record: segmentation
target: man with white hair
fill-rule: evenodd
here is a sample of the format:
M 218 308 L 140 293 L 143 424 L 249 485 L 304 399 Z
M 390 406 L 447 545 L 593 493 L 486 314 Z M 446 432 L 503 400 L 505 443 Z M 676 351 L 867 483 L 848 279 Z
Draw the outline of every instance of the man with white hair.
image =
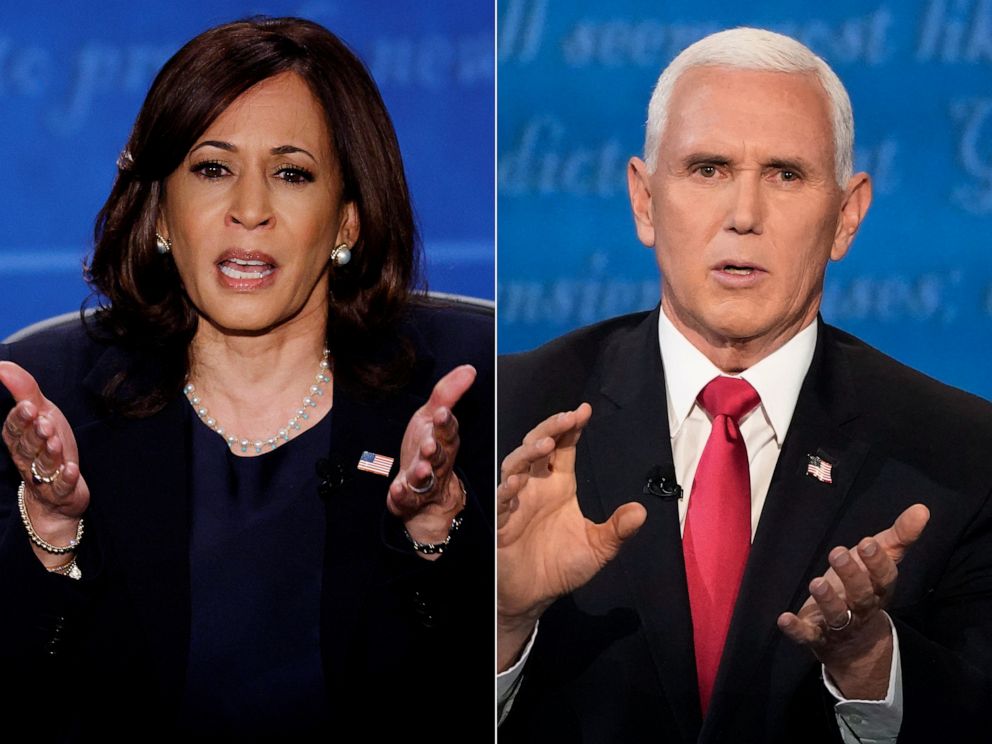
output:
M 847 742 L 976 741 L 992 720 L 992 405 L 910 370 L 818 318 L 826 264 L 844 257 L 871 202 L 871 178 L 852 169 L 853 119 L 846 90 L 827 64 L 794 39 L 754 28 L 714 33 L 686 49 L 662 73 L 650 102 L 644 160 L 631 158 L 627 177 L 638 238 L 656 252 L 663 287 L 659 308 L 584 328 L 531 352 L 504 358 L 499 375 L 501 482 L 499 489 L 498 623 L 501 741 L 666 742 Z

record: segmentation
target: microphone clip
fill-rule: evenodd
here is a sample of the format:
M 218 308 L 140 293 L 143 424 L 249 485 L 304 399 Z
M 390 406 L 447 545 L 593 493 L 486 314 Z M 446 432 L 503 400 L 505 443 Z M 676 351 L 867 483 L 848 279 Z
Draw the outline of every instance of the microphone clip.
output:
M 683 495 L 683 490 L 676 480 L 674 472 L 670 470 L 666 471 L 662 467 L 656 465 L 648 472 L 642 494 L 658 497 L 666 501 L 673 501 L 681 499 Z
M 318 488 L 318 493 L 322 499 L 327 500 L 341 490 L 348 480 L 348 472 L 344 464 L 339 457 L 333 456 L 329 458 L 322 458 L 316 462 L 316 471 L 320 481 Z

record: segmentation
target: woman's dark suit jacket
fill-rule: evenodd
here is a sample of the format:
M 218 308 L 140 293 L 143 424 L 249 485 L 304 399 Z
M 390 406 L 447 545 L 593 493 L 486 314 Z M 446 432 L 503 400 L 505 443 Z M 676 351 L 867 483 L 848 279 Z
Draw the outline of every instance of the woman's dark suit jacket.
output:
M 416 735 L 430 741 L 467 737 L 475 742 L 491 735 L 493 546 L 490 510 L 493 472 L 492 318 L 461 308 L 415 308 L 404 328 L 418 355 L 412 381 L 401 393 L 369 400 L 335 386 L 331 438 L 323 494 L 327 521 L 320 622 L 322 662 L 335 726 L 373 733 Z M 76 321 L 0 349 L 0 358 L 17 362 L 35 375 L 44 394 L 61 408 L 73 426 L 80 449 L 80 465 L 92 494 L 78 560 L 84 575 L 80 582 L 46 573 L 32 553 L 14 501 L 19 478 L 4 450 L 0 460 L 0 640 L 0 709 L 7 726 L 24 727 L 40 741 L 81 738 L 96 733 L 167 734 L 176 719 L 183 692 L 190 634 L 189 499 L 185 400 L 180 395 L 154 416 L 136 420 L 106 414 L 99 395 L 110 377 L 126 366 L 143 376 L 155 372 L 121 348 L 93 341 Z M 409 416 L 426 401 L 436 379 L 462 362 L 475 365 L 480 376 L 456 409 L 462 440 L 457 466 L 470 491 L 470 508 L 449 552 L 434 563 L 416 557 L 384 503 L 389 479 L 355 469 L 362 450 L 396 457 Z M 451 712 L 465 712 L 480 725 L 476 733 L 453 728 Z

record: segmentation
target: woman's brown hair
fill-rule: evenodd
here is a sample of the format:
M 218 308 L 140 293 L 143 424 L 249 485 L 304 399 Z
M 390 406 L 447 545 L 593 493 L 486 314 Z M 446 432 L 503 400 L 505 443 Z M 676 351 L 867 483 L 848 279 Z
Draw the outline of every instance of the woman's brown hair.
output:
M 356 203 L 361 231 L 348 266 L 328 270 L 332 297 L 326 331 L 338 382 L 368 390 L 395 385 L 409 363 L 408 352 L 383 352 L 407 302 L 417 269 L 417 236 L 396 134 L 377 88 L 365 66 L 342 41 L 317 23 L 295 18 L 252 18 L 212 28 L 190 41 L 165 64 L 150 88 L 119 164 L 119 174 L 95 225 L 95 250 L 87 269 L 87 278 L 94 291 L 109 301 L 97 312 L 98 328 L 126 349 L 139 352 L 158 371 L 151 386 L 134 385 L 126 369 L 115 378 L 106 392 L 108 400 L 128 415 L 151 415 L 180 391 L 188 366 L 188 349 L 199 319 L 184 291 L 173 260 L 156 251 L 155 228 L 164 181 L 179 166 L 202 133 L 240 95 L 263 80 L 290 70 L 305 80 L 325 112 L 343 182 L 343 199 Z

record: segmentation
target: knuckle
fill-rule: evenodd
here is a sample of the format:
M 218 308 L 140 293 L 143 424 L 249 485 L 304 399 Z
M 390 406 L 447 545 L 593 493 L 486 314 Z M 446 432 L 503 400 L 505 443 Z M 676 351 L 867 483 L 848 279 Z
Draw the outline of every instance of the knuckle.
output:
M 886 590 L 890 587 L 895 584 L 898 576 L 898 569 L 893 566 L 889 571 L 885 573 L 879 582 L 880 586 Z
M 873 609 L 877 606 L 877 599 L 876 594 L 872 593 L 855 597 L 854 596 L 850 602 L 850 606 L 853 611 L 861 613 L 865 613 Z
M 517 461 L 520 459 L 517 455 L 518 451 L 515 451 L 502 460 L 500 471 L 500 476 L 501 480 L 505 480 L 510 475 L 516 472 L 518 469 Z
M 872 584 L 877 587 L 884 587 L 894 583 L 898 575 L 898 570 L 894 563 L 877 567 L 873 569 L 870 573 Z

